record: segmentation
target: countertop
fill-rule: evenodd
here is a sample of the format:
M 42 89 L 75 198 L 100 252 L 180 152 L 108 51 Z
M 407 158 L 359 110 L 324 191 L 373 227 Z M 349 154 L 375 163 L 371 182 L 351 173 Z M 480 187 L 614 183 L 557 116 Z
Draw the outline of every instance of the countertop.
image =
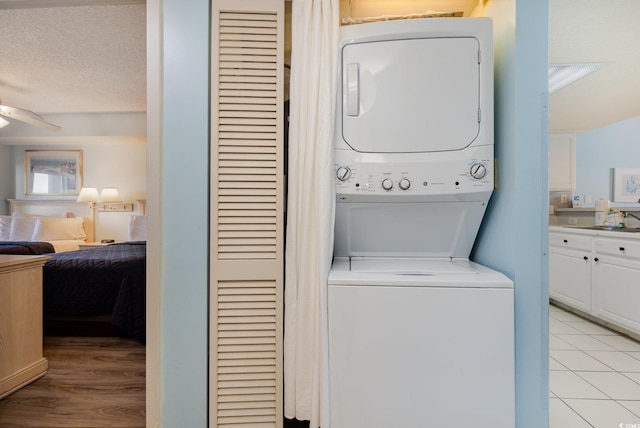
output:
M 640 228 L 618 228 L 620 229 L 612 228 L 595 228 L 595 226 L 578 226 L 556 225 L 552 226 L 548 226 L 550 231 L 579 234 L 583 235 L 602 236 L 637 239 L 640 240 Z
M 568 208 L 556 207 L 554 211 L 559 212 L 568 213 L 573 212 L 595 212 L 595 207 L 578 207 Z M 628 211 L 635 212 L 640 211 L 640 206 L 626 207 L 615 207 L 615 206 L 610 208 L 622 212 L 630 212 Z

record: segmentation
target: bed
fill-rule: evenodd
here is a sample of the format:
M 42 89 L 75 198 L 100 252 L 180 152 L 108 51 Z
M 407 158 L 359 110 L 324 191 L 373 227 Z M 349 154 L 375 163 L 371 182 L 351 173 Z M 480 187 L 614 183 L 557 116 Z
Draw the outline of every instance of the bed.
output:
M 55 252 L 54 246 L 48 242 L 15 241 L 0 241 L 0 254 L 34 255 L 41 255 Z
M 86 204 L 78 204 L 72 201 L 15 201 L 11 200 L 11 216 L 0 216 L 0 236 L 10 236 L 11 241 L 0 240 L 0 253 L 13 254 L 47 254 L 51 257 L 45 264 L 43 271 L 43 294 L 45 329 L 46 335 L 79 335 L 84 336 L 125 335 L 145 343 L 146 233 L 146 217 L 132 214 L 129 223 L 129 241 L 103 246 L 79 249 L 79 244 L 93 241 L 93 212 L 86 213 Z M 32 237 L 18 242 L 14 239 Z M 7 222 L 10 227 L 7 233 Z
M 4 246 L 8 246 L 10 242 L 47 242 L 52 245 L 56 253 L 78 249 L 81 244 L 94 241 L 94 212 L 87 204 L 70 201 L 47 200 L 43 201 L 37 200 L 9 200 L 10 215 L 0 215 L 0 241 Z
M 133 241 L 80 250 L 51 254 L 44 267 L 44 289 L 43 294 L 44 302 L 45 320 L 66 320 L 87 321 L 96 317 L 105 317 L 127 335 L 144 343 L 145 339 L 146 241 Z

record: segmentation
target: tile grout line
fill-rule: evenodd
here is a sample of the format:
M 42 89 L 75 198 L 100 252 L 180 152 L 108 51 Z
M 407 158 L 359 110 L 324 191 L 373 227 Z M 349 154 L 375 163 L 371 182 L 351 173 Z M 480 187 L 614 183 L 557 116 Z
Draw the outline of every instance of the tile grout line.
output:
M 549 316 L 555 326 L 553 333 L 550 326 L 549 336 L 576 349 L 549 349 L 550 357 L 558 366 L 566 368 L 566 370 L 549 370 L 557 372 L 569 371 L 608 398 L 570 398 L 562 397 L 550 390 L 550 394 L 554 394 L 549 399 L 557 398 L 590 427 L 595 428 L 591 423 L 565 400 L 587 400 L 610 401 L 631 414 L 640 418 L 640 411 L 633 411 L 620 402 L 636 402 L 640 403 L 640 399 L 615 399 L 592 383 L 586 378 L 581 376 L 580 373 L 615 373 L 640 386 L 640 374 L 637 380 L 625 374 L 640 373 L 640 371 L 623 371 L 619 370 L 595 355 L 591 355 L 588 351 L 606 353 L 610 355 L 617 353 L 640 361 L 640 346 L 637 351 L 624 350 L 601 339 L 602 336 L 613 337 L 619 337 L 637 344 L 637 341 L 617 332 L 610 330 L 612 334 L 603 334 L 602 332 L 588 333 L 570 324 L 571 322 L 600 327 L 597 323 L 584 319 L 579 319 L 572 321 L 566 320 L 572 316 L 578 317 L 560 308 L 549 309 Z M 578 351 L 583 355 L 596 361 L 612 371 L 596 370 L 574 370 L 552 356 L 550 351 Z M 560 335 L 575 336 L 587 336 L 613 349 L 595 350 L 583 349 L 563 339 Z M 598 330 L 591 327 L 582 327 L 587 329 Z M 566 328 L 568 332 L 557 332 Z M 550 428 L 562 428 L 551 425 Z M 635 351 L 638 356 L 630 354 Z M 574 329 L 580 333 L 573 333 Z

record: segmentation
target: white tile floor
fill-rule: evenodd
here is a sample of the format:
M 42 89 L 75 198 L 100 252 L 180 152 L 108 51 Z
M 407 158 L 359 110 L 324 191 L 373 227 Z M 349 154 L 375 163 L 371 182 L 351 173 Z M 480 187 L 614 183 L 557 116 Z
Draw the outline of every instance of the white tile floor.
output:
M 550 421 L 549 428 L 617 428 L 640 427 L 640 343 L 589 321 L 555 306 L 551 305 L 549 309 L 549 339 L 550 357 L 549 362 L 550 374 L 549 378 L 550 392 Z

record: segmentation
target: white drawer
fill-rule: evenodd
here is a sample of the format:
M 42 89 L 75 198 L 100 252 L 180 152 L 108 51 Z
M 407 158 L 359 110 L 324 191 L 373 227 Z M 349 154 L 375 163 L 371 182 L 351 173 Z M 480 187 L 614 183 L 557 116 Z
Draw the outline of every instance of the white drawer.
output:
M 556 233 L 549 233 L 549 245 L 551 246 L 574 249 L 590 251 L 592 238 L 588 236 L 582 236 L 574 234 Z
M 607 238 L 597 238 L 595 241 L 595 250 L 598 255 L 611 255 L 621 257 L 636 259 L 640 259 L 640 242 L 634 240 L 630 240 Z

